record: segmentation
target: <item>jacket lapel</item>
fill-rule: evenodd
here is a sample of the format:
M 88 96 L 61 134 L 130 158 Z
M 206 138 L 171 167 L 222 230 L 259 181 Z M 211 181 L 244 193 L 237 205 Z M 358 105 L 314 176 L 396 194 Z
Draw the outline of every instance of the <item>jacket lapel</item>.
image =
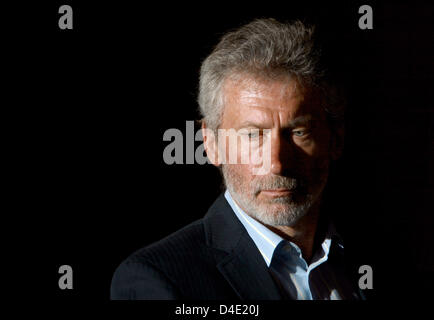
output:
M 204 223 L 207 242 L 209 246 L 226 252 L 226 255 L 219 255 L 217 263 L 217 268 L 242 300 L 277 300 L 283 298 L 276 284 L 269 273 L 268 268 L 262 256 L 242 224 L 235 215 L 235 214 L 222 194 L 215 202 L 208 212 L 204 219 Z

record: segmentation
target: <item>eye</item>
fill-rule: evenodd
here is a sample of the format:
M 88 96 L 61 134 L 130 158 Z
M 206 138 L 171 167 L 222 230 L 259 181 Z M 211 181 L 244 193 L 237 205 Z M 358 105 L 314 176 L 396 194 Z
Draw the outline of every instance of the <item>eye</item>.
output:
M 259 137 L 259 130 L 254 130 L 256 131 L 252 131 L 248 133 L 248 137 L 252 139 L 252 138 L 256 138 Z
M 292 133 L 296 136 L 301 137 L 305 135 L 306 133 L 307 135 L 307 131 L 305 130 L 293 130 Z
M 253 129 L 248 131 L 247 135 L 249 139 L 255 139 L 261 136 L 261 130 L 257 129 Z

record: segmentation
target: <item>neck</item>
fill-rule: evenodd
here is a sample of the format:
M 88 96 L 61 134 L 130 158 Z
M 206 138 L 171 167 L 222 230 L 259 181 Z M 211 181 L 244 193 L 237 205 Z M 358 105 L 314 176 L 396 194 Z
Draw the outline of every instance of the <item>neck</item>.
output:
M 270 230 L 278 234 L 283 238 L 296 244 L 301 250 L 303 258 L 304 258 L 308 264 L 312 258 L 315 236 L 318 224 L 319 216 L 319 201 L 309 210 L 310 211 L 297 221 L 297 223 L 291 226 L 272 226 L 266 225 Z

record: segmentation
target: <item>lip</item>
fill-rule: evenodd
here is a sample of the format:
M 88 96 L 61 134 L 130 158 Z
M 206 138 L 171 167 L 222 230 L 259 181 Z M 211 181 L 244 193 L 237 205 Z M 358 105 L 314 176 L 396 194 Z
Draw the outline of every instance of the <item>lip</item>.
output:
M 260 192 L 268 196 L 273 197 L 279 197 L 288 196 L 292 194 L 292 192 L 288 189 L 271 189 L 267 190 L 263 190 Z

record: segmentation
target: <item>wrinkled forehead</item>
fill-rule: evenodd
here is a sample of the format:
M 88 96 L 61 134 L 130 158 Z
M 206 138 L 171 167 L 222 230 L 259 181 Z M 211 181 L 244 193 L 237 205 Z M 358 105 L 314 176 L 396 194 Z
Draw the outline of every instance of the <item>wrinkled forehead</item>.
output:
M 309 86 L 304 85 L 294 77 L 284 76 L 272 79 L 258 76 L 244 75 L 239 75 L 235 77 L 229 78 L 225 81 L 223 89 L 224 105 L 224 114 L 232 119 L 231 123 L 253 119 L 261 121 L 270 121 L 274 118 L 279 117 L 279 121 L 281 125 L 293 121 L 295 118 L 310 115 L 312 119 L 323 119 L 324 117 L 321 99 L 318 91 Z

